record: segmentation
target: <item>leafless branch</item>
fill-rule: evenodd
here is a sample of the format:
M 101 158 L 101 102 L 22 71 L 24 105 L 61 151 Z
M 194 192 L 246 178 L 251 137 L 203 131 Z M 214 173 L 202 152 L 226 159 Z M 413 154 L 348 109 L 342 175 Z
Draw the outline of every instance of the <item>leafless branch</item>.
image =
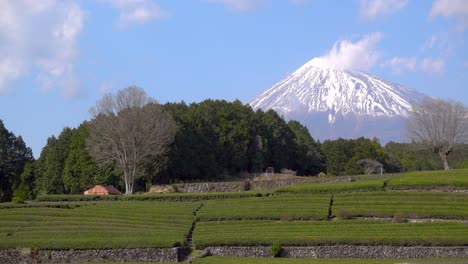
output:
M 450 169 L 447 158 L 454 148 L 468 142 L 468 109 L 461 103 L 449 100 L 433 99 L 429 99 L 418 105 L 414 105 L 412 114 L 407 124 L 408 133 L 411 140 L 429 149 L 440 156 L 446 170 Z
M 176 124 L 171 115 L 163 110 L 162 106 L 158 104 L 155 100 L 147 96 L 145 92 L 141 88 L 135 87 L 129 87 L 120 91 L 115 95 L 107 94 L 90 109 L 92 119 L 88 126 L 90 135 L 87 141 L 87 148 L 91 156 L 98 162 L 102 164 L 111 163 L 116 163 L 123 171 L 127 194 L 132 194 L 134 181 L 139 176 L 143 166 L 155 160 L 159 157 L 167 152 L 169 145 L 173 142 L 176 131 Z

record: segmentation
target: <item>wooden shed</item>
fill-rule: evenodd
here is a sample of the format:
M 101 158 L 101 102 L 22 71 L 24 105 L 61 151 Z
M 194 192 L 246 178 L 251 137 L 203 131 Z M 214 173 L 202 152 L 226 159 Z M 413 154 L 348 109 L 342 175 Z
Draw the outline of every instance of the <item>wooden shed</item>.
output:
M 89 189 L 84 192 L 84 195 L 121 195 L 122 193 L 114 187 L 109 185 L 110 186 L 102 185 L 97 185 Z

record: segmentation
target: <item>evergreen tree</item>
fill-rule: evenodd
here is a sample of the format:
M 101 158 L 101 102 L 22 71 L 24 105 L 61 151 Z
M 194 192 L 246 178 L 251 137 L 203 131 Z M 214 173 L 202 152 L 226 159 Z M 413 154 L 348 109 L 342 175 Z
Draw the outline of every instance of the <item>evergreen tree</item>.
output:
M 0 120 L 0 202 L 11 200 L 14 187 L 20 184 L 20 176 L 26 163 L 34 161 L 31 149 L 26 146 L 21 136 L 16 137 L 13 133 L 7 130 L 4 125 L 2 120 Z
M 335 175 L 349 175 L 364 174 L 364 168 L 358 164 L 358 161 L 364 159 L 370 159 L 375 160 L 383 164 L 386 171 L 391 171 L 395 168 L 389 165 L 390 159 L 376 138 L 372 140 L 362 137 L 355 139 L 348 139 L 327 140 L 322 143 L 322 150 L 325 154 L 326 158 L 326 165 L 328 174 Z
M 318 144 L 311 136 L 307 128 L 301 124 L 297 121 L 289 121 L 288 124 L 289 128 L 295 133 L 296 151 L 294 157 L 296 163 L 293 169 L 297 170 L 299 175 L 316 175 L 321 172 L 325 172 L 325 158 Z
M 121 186 L 118 175 L 112 165 L 100 167 L 95 163 L 87 152 L 85 143 L 86 139 L 89 135 L 89 133 L 86 128 L 86 123 L 82 123 L 77 129 L 74 129 L 68 147 L 69 151 L 65 161 L 63 172 L 63 182 L 66 193 L 73 193 L 75 194 L 80 193 L 96 184 L 111 184 L 115 186 Z
M 13 194 L 13 201 L 20 202 L 31 199 L 35 197 L 35 192 L 34 194 L 36 177 L 35 166 L 35 162 L 30 162 L 25 165 L 25 166 L 23 171 L 20 176 L 19 184 L 16 187 Z
M 37 163 L 37 173 L 36 193 L 41 194 L 61 194 L 65 193 L 65 188 L 63 180 L 63 176 L 65 164 L 68 155 L 71 138 L 73 134 L 73 130 L 67 127 L 62 130 L 62 131 L 58 138 L 52 137 L 48 138 L 47 144 L 43 149 Z

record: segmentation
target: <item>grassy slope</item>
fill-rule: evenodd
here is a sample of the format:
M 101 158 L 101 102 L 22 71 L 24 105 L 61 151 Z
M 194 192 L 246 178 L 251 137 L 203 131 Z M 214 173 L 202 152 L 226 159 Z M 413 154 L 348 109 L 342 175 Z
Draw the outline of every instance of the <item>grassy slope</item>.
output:
M 193 240 L 196 247 L 201 248 L 212 245 L 269 245 L 278 240 L 284 245 L 312 245 L 335 244 L 380 245 L 384 244 L 391 245 L 468 245 L 468 225 L 461 223 L 390 223 L 382 221 L 360 221 L 356 220 L 334 221 L 305 222 L 297 221 L 270 221 L 246 220 L 244 221 L 209 222 L 199 222 L 195 230 Z
M 197 203 L 113 202 L 115 203 L 99 203 L 72 209 L 44 208 L 31 208 L 1 209 L 0 214 L 0 248 L 34 247 L 41 248 L 121 248 L 144 247 L 170 247 L 177 243 L 183 243 L 194 218 L 192 211 L 200 205 Z
M 434 262 L 438 263 L 447 262 L 454 263 L 452 262 L 466 263 L 466 259 L 309 259 L 277 258 L 258 258 L 224 257 L 206 257 L 208 258 L 195 259 L 194 264 L 236 264 L 240 263 L 247 264 L 306 264 L 378 264 L 411 263 L 427 263 Z
M 457 193 L 423 193 L 419 192 L 415 193 L 405 192 L 372 192 L 370 193 L 357 193 L 339 194 L 334 196 L 333 213 L 341 209 L 346 209 L 350 210 L 352 216 L 364 216 L 387 217 L 391 217 L 398 214 L 408 217 L 430 218 L 463 219 L 468 219 L 468 195 Z

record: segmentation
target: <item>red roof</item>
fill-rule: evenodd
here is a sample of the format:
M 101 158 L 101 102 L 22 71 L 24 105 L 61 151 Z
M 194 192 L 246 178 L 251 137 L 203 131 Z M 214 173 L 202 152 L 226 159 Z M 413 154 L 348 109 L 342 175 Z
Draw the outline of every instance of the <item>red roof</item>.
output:
M 84 192 L 85 195 L 118 195 L 123 194 L 113 186 L 109 185 L 108 186 L 104 185 L 97 185 L 89 189 Z

